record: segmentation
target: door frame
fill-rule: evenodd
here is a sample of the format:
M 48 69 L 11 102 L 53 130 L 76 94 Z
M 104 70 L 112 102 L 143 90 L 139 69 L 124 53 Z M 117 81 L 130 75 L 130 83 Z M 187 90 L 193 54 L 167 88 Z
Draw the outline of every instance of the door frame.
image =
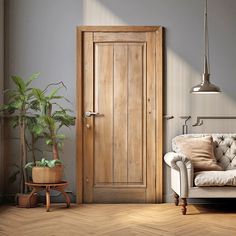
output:
M 76 65 L 77 69 L 76 90 L 76 203 L 83 203 L 83 33 L 86 32 L 156 32 L 156 65 L 155 70 L 156 88 L 156 132 L 155 130 L 156 136 L 156 180 L 155 180 L 157 188 L 156 189 L 156 202 L 160 204 L 163 200 L 163 89 L 164 67 L 164 28 L 160 26 L 78 26 L 76 30 L 77 38 L 77 60 Z

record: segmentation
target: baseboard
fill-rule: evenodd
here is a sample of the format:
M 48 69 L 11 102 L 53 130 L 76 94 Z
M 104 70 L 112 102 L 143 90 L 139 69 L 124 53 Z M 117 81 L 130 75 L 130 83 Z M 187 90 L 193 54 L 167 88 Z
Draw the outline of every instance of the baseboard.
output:
M 234 204 L 235 202 L 235 198 L 190 198 L 186 201 L 190 204 L 221 204 L 230 203 Z M 173 194 L 168 194 L 164 195 L 164 203 L 173 203 L 174 201 Z
M 189 204 L 218 204 L 216 205 L 223 204 L 221 205 L 230 204 L 235 204 L 235 198 L 195 198 L 197 199 L 193 198 L 195 199 L 189 199 L 187 200 Z
M 166 203 L 173 203 L 173 194 L 165 194 L 163 198 L 164 199 L 163 202 Z
M 65 201 L 65 200 L 64 196 L 60 193 L 52 190 L 50 196 L 51 202 L 54 203 L 64 203 Z M 76 195 L 74 193 L 70 192 L 66 192 L 70 198 L 71 199 L 71 203 L 76 203 Z M 45 198 L 45 192 L 40 192 L 39 194 L 39 198 L 41 202 L 43 202 Z
M 235 198 L 199 198 L 197 199 L 189 199 L 187 200 L 189 204 L 221 204 L 230 203 L 234 204 L 235 202 Z M 10 204 L 14 204 L 15 202 L 15 194 L 0 194 L 0 204 L 6 203 Z M 52 191 L 51 194 L 51 202 L 54 203 L 64 203 L 65 201 L 64 197 L 61 193 L 54 191 Z M 164 203 L 173 203 L 173 194 L 167 194 L 165 195 L 164 196 Z M 71 192 L 67 192 L 70 198 L 72 203 L 76 203 L 76 196 L 75 194 Z M 42 202 L 43 202 L 45 198 L 45 194 L 42 190 L 42 192 L 39 192 L 39 201 Z

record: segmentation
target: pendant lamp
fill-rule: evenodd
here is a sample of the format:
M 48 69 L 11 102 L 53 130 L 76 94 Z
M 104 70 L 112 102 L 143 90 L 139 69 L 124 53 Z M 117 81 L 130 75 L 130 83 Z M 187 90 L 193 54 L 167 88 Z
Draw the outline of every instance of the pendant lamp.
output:
M 204 71 L 202 77 L 202 82 L 199 84 L 191 88 L 190 92 L 193 94 L 214 94 L 219 93 L 221 92 L 220 88 L 210 82 L 210 73 L 209 54 L 209 43 L 208 30 L 207 11 L 207 0 L 206 1 L 205 5 L 204 20 L 204 62 Z

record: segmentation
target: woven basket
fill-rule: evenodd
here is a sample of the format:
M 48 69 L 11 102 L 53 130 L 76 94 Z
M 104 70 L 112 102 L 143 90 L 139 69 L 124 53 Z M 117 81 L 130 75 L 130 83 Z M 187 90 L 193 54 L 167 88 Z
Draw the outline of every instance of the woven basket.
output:
M 63 175 L 63 165 L 56 165 L 56 166 L 52 168 L 46 167 L 33 167 L 32 172 L 32 178 L 34 183 L 59 183 L 62 181 Z

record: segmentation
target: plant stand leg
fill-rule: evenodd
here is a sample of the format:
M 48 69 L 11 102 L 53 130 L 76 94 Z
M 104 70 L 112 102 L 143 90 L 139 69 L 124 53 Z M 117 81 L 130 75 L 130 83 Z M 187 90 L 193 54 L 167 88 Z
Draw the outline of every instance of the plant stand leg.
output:
M 46 211 L 49 212 L 50 210 L 50 187 L 46 187 Z
M 28 198 L 28 206 L 31 207 L 31 198 L 34 194 L 39 192 L 39 191 L 43 190 L 43 188 L 37 187 L 33 187 L 31 192 Z
M 178 206 L 179 204 L 179 195 L 178 194 L 174 192 L 174 194 L 173 192 L 175 206 Z
M 37 188 L 33 188 L 28 198 L 28 203 L 27 204 L 29 208 L 31 205 L 31 198 L 34 194 L 38 192 Z
M 70 201 L 71 203 L 70 198 L 68 195 L 64 190 L 64 187 L 58 187 L 54 189 L 62 193 L 65 198 L 67 206 L 68 209 L 70 206 Z
M 186 198 L 182 198 L 182 202 L 181 206 L 182 204 L 182 209 L 181 210 L 183 215 L 186 215 L 187 209 L 187 199 Z
M 70 206 L 70 198 L 67 193 L 63 190 L 61 192 L 64 196 L 66 200 L 67 208 L 71 207 Z

